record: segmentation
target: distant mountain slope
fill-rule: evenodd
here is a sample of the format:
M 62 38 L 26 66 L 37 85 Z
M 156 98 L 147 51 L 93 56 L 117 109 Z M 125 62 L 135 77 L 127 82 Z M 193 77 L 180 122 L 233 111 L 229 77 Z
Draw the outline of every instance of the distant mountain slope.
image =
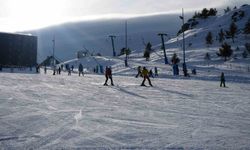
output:
M 88 49 L 93 52 L 111 56 L 112 54 L 111 42 L 108 36 L 112 34 L 118 36 L 115 40 L 115 44 L 116 52 L 119 53 L 121 48 L 125 46 L 125 19 L 108 19 L 104 20 L 86 21 L 68 23 L 32 31 L 25 31 L 31 33 L 38 36 L 38 61 L 40 62 L 46 58 L 47 56 L 52 54 L 52 43 L 53 35 L 55 35 L 56 41 L 56 56 L 62 60 L 66 60 L 71 59 L 76 57 L 76 52 L 83 49 L 83 45 Z M 156 34 L 160 32 L 165 32 L 169 34 L 176 34 L 177 30 L 181 23 L 181 22 L 178 18 L 178 14 L 166 14 L 164 15 L 159 15 L 140 17 L 127 19 L 128 23 L 128 46 L 133 50 L 139 50 L 144 48 L 142 40 L 144 38 L 145 42 L 150 41 L 154 44 L 160 43 L 160 39 Z

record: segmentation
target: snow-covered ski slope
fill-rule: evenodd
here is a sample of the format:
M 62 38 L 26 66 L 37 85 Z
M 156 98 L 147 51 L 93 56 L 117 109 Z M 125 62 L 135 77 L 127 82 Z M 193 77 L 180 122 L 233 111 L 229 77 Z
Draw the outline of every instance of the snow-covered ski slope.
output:
M 186 32 L 186 44 L 193 43 L 187 47 L 186 59 L 189 72 L 192 68 L 197 68 L 197 75 L 192 75 L 187 78 L 183 76 L 180 68 L 181 76 L 172 76 L 172 65 L 165 65 L 162 51 L 159 45 L 154 46 L 155 51 L 151 54 L 150 61 L 145 61 L 142 51 L 134 51 L 129 57 L 128 63 L 130 67 L 124 67 L 124 56 L 115 58 L 111 57 L 87 57 L 80 59 L 69 60 L 65 63 L 78 67 L 79 63 L 83 63 L 86 73 L 83 78 L 74 73 L 69 77 L 65 71 L 60 75 L 53 76 L 50 70 L 46 76 L 41 68 L 41 74 L 23 74 L 14 70 L 12 74 L 7 68 L 0 75 L 0 149 L 250 149 L 250 77 L 249 58 L 244 59 L 240 56 L 249 37 L 239 33 L 234 43 L 230 43 L 231 39 L 227 39 L 234 49 L 239 46 L 240 50 L 234 52 L 237 59 L 231 59 L 225 62 L 215 54 L 221 45 L 216 40 L 213 45 L 207 47 L 205 43 L 205 37 L 208 31 L 216 33 L 221 29 L 217 25 L 227 26 L 225 30 L 230 24 L 230 18 L 234 10 L 225 15 L 204 20 L 195 28 Z M 159 70 L 159 77 L 151 79 L 154 87 L 141 87 L 142 78 L 135 78 L 136 68 L 140 65 L 152 69 L 156 66 Z M 93 74 L 92 69 L 97 65 L 112 66 L 115 86 L 103 86 L 105 78 L 102 74 Z M 181 34 L 178 38 L 173 38 L 166 42 L 168 60 L 176 52 L 182 61 Z M 226 88 L 219 87 L 219 79 L 221 72 L 225 72 L 226 82 Z M 204 61 L 205 52 L 210 52 L 211 61 Z M 250 16 L 249 6 L 239 9 L 246 9 L 246 16 Z M 238 24 L 239 28 L 243 28 L 243 22 Z M 222 20 L 228 20 L 224 24 Z
M 1 149 L 46 149 L 109 148 L 124 148 L 129 149 L 140 148 L 199 149 L 250 149 L 250 134 L 249 130 L 250 124 L 250 102 L 249 83 L 240 83 L 232 82 L 226 83 L 228 88 L 219 88 L 219 81 L 192 80 L 188 80 L 161 78 L 155 78 L 151 80 L 154 87 L 139 87 L 142 79 L 126 76 L 114 76 L 115 86 L 103 86 L 104 80 L 104 76 L 100 75 L 92 75 L 88 74 L 83 77 L 79 77 L 76 73 L 69 77 L 65 72 L 60 76 L 52 76 L 52 72 L 46 75 L 42 74 L 24 74 L 0 73 L 0 145 Z

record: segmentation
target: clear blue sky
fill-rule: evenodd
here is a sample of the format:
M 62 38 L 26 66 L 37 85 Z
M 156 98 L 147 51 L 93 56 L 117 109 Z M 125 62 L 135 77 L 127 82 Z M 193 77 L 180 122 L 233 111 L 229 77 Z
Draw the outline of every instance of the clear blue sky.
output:
M 106 17 L 110 18 L 115 17 L 123 17 L 143 15 L 158 13 L 176 13 L 181 11 L 181 8 L 185 8 L 186 11 L 199 10 L 203 8 L 218 7 L 230 5 L 241 5 L 245 3 L 250 3 L 249 0 L 0 0 L 0 31 L 12 32 L 18 30 L 38 28 L 41 27 L 64 22 L 69 20 L 90 19 L 101 18 Z

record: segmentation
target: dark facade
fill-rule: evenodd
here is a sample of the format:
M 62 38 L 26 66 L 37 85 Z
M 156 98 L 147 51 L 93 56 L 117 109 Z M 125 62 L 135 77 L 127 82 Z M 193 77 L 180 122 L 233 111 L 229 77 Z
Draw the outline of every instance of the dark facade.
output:
M 20 34 L 4 33 L 0 33 L 0 65 L 7 66 L 5 67 L 12 66 L 35 66 L 37 63 L 37 38 L 36 36 L 24 35 Z

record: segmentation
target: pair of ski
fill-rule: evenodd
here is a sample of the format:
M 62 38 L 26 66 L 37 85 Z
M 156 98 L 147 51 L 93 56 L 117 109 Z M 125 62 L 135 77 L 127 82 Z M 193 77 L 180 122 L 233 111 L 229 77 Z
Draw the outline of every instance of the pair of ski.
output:
M 147 87 L 153 87 L 153 85 L 148 86 L 144 85 L 142 85 L 140 86 Z
M 147 87 L 154 87 L 152 85 L 148 86 L 146 85 L 142 85 L 140 86 Z M 110 84 L 112 85 L 105 84 L 102 86 L 116 86 L 113 84 L 114 85 Z
M 104 84 L 103 86 L 110 86 L 108 84 Z M 111 86 L 114 86 L 114 84 L 111 84 Z

